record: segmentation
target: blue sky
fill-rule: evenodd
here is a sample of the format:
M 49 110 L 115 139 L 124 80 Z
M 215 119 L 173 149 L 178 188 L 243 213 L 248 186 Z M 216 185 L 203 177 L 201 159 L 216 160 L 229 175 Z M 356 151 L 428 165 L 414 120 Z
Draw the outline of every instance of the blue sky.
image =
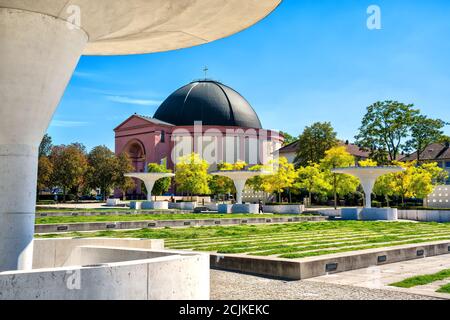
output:
M 250 102 L 259 115 L 265 128 L 286 131 L 297 136 L 306 126 L 318 121 L 331 121 L 340 138 L 353 140 L 367 106 L 378 100 L 398 100 L 405 103 L 413 103 L 427 115 L 450 121 L 450 0 L 371 0 L 284 0 L 283 4 L 270 16 L 253 27 L 231 37 L 198 47 L 169 52 L 143 55 L 108 57 L 82 57 L 48 130 L 55 144 L 82 142 L 89 148 L 103 144 L 113 149 L 114 145 L 113 128 L 134 113 L 152 116 L 161 102 L 176 89 L 195 79 L 203 77 L 203 68 L 206 64 L 210 70 L 208 76 L 235 88 Z M 376 4 L 381 8 L 382 30 L 369 30 L 366 25 L 368 5 Z M 445 131 L 450 134 L 448 126 Z

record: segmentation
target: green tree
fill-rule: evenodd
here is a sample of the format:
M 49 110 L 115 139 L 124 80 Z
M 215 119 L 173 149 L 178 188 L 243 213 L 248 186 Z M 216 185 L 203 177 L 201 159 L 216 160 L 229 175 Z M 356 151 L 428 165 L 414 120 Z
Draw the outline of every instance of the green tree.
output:
M 181 157 L 178 159 L 178 163 L 176 165 L 175 178 L 175 182 L 177 186 L 179 191 L 188 193 L 190 195 L 199 194 L 210 194 L 209 183 L 210 177 L 208 173 L 209 164 L 204 160 L 196 153 L 192 153 L 192 154 Z
M 319 164 L 313 163 L 309 163 L 311 164 L 305 167 L 300 167 L 297 172 L 298 172 L 298 176 L 295 184 L 295 188 L 300 189 L 305 189 L 309 194 L 309 198 L 312 202 L 312 194 L 326 194 L 331 188 L 331 186 L 327 180 L 325 174 Z
M 356 137 L 357 143 L 361 147 L 374 153 L 379 152 L 386 152 L 388 155 L 388 160 L 393 161 L 397 159 L 397 157 L 405 147 L 405 139 L 409 136 L 414 120 L 419 115 L 419 110 L 414 109 L 412 104 L 408 105 L 394 101 L 385 101 L 383 102 L 377 102 L 367 108 L 367 112 L 363 118 L 362 124 Z
M 422 199 L 428 196 L 433 190 L 435 185 L 440 183 L 440 179 L 446 179 L 448 175 L 443 169 L 439 167 L 437 163 L 425 163 L 419 166 L 416 161 L 408 162 L 401 162 L 395 161 L 393 165 L 402 166 L 405 170 L 401 172 L 385 175 L 383 179 L 377 181 L 375 190 L 379 190 L 384 191 L 389 194 L 399 196 L 402 200 L 402 205 L 405 206 L 405 199 L 410 198 L 415 198 Z
M 39 146 L 39 152 L 38 150 L 39 157 L 46 156 L 47 158 L 50 154 L 53 146 L 52 143 L 52 138 L 47 134 L 45 134 Z
M 167 192 L 169 189 L 171 185 L 172 178 L 168 177 L 169 178 L 163 178 L 156 181 L 154 185 L 153 189 L 150 194 L 157 196 L 157 195 L 161 195 Z M 148 172 L 165 173 L 169 173 L 173 172 L 171 170 L 166 168 L 165 164 L 149 163 L 147 167 L 148 168 Z
M 105 200 L 109 193 L 115 185 L 117 178 L 118 173 L 117 171 L 118 167 L 117 160 L 114 153 L 110 149 L 105 146 L 96 146 L 90 151 L 88 155 L 89 169 L 89 184 L 93 189 L 100 188 L 102 193 L 102 199 Z
M 439 141 L 443 137 L 443 132 L 442 130 L 447 123 L 442 120 L 438 119 L 433 119 L 426 117 L 428 116 L 420 115 L 415 117 L 411 129 L 411 136 L 410 140 L 406 143 L 407 149 L 411 150 L 415 150 L 417 156 L 417 160 L 420 161 L 421 154 L 425 151 L 426 147 L 432 143 Z
M 326 178 L 328 182 L 332 187 L 331 189 L 333 193 L 334 199 L 334 204 L 336 210 L 337 206 L 338 195 L 342 196 L 356 191 L 359 184 L 359 180 L 351 175 L 333 173 L 332 169 L 351 166 L 355 164 L 355 160 L 353 156 L 347 152 L 344 146 L 331 148 L 330 150 L 326 151 L 324 159 L 322 159 L 320 164 L 326 174 Z
M 116 157 L 116 173 L 114 181 L 115 188 L 116 187 L 122 191 L 123 200 L 127 200 L 126 199 L 127 190 L 131 189 L 135 187 L 135 183 L 133 179 L 128 177 L 125 177 L 125 173 L 133 172 L 135 169 L 130 158 L 125 152 Z
M 79 191 L 86 183 L 85 175 L 88 169 L 88 163 L 85 154 L 79 145 L 72 144 L 68 146 L 62 145 L 53 147 L 49 157 L 53 167 L 52 176 L 51 180 L 53 185 L 63 188 L 63 201 L 66 201 L 67 190 L 74 188 Z
M 437 142 L 440 143 L 450 143 L 450 136 L 446 135 L 442 135 L 438 140 Z
M 281 157 L 268 163 L 272 166 L 272 174 L 261 176 L 262 186 L 262 190 L 268 193 L 277 193 L 279 198 L 279 202 L 282 202 L 281 195 L 284 190 L 293 186 L 298 176 L 298 174 L 293 164 L 289 163 L 285 157 Z
M 298 140 L 297 139 L 297 138 L 293 136 L 286 132 L 282 131 L 280 131 L 279 134 L 284 137 L 283 146 L 285 146 L 290 144 Z
M 338 142 L 336 137 L 337 135 L 330 122 L 318 122 L 310 126 L 305 128 L 303 132 L 299 137 L 298 148 L 296 152 L 296 157 L 294 161 L 297 167 L 309 165 L 310 162 L 315 163 L 319 163 L 321 159 L 323 159 L 327 150 L 337 145 Z
M 262 175 L 258 175 L 254 177 L 247 180 L 246 185 L 248 186 L 255 191 L 264 192 L 266 192 L 263 184 L 264 176 Z M 264 171 L 269 172 L 273 169 L 271 166 L 267 165 L 255 165 L 249 168 L 250 171 Z
M 37 190 L 38 198 L 42 189 L 51 188 L 53 170 L 53 166 L 51 161 L 50 160 L 47 156 L 40 156 L 38 162 L 38 171 L 37 186 Z
M 395 195 L 395 193 L 393 187 L 393 179 L 392 175 L 388 174 L 387 175 L 383 175 L 378 178 L 374 186 L 373 193 L 379 196 L 384 196 L 388 207 L 390 206 L 390 197 L 394 195 Z
M 425 162 L 427 163 L 422 163 L 420 166 L 421 169 L 429 173 L 431 176 L 432 181 L 433 185 L 437 185 L 446 184 L 446 182 L 449 176 L 449 173 L 445 170 L 439 166 L 440 165 L 436 162 Z

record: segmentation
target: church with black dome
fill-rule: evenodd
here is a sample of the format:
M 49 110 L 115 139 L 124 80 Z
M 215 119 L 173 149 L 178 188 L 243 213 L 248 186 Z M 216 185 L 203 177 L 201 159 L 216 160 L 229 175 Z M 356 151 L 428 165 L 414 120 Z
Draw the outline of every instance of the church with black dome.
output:
M 240 93 L 226 85 L 216 81 L 206 79 L 191 82 L 172 93 L 160 106 L 152 117 L 135 114 L 131 116 L 114 129 L 115 135 L 115 154 L 127 153 L 132 160 L 137 172 L 144 172 L 148 163 L 164 163 L 172 170 L 180 157 L 194 152 L 199 154 L 210 163 L 213 169 L 216 163 L 226 162 L 233 163 L 237 161 L 244 161 L 250 165 L 266 163 L 272 159 L 275 151 L 281 147 L 283 139 L 278 132 L 264 129 L 256 112 L 250 104 Z

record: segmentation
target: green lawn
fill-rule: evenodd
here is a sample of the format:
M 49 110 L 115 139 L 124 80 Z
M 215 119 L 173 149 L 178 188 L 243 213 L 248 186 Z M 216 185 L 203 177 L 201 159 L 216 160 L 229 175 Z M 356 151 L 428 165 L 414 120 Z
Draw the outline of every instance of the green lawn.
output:
M 139 214 L 117 215 L 110 215 L 78 216 L 66 216 L 40 217 L 36 218 L 36 224 L 60 224 L 69 223 L 92 222 L 106 222 L 129 221 L 139 221 L 162 220 L 172 220 L 195 219 L 214 219 L 237 218 L 269 218 L 280 217 L 280 215 L 266 214 L 257 215 L 251 214 L 171 214 Z M 290 215 L 282 215 L 286 217 Z
M 328 221 L 326 222 L 312 222 L 266 225 L 252 225 L 176 228 L 130 230 L 132 231 L 108 231 L 46 235 L 45 237 L 75 236 L 86 237 L 121 237 L 165 239 L 166 247 L 172 249 L 191 250 L 224 253 L 239 253 L 260 256 L 273 256 L 285 258 L 297 258 L 366 249 L 441 240 L 450 240 L 450 224 L 427 223 L 390 222 Z
M 39 212 L 104 212 L 131 211 L 135 212 L 134 211 L 127 207 L 119 208 L 95 208 L 91 209 L 83 208 L 67 208 L 47 207 L 36 207 L 36 211 Z
M 424 285 L 432 283 L 437 281 L 444 280 L 448 278 L 450 278 L 450 269 L 446 269 L 434 274 L 424 275 L 417 276 L 409 278 L 406 279 L 396 283 L 390 284 L 390 286 L 393 286 L 405 288 L 412 288 L 412 287 Z
M 444 293 L 450 294 L 450 283 L 448 284 L 443 286 L 435 292 Z

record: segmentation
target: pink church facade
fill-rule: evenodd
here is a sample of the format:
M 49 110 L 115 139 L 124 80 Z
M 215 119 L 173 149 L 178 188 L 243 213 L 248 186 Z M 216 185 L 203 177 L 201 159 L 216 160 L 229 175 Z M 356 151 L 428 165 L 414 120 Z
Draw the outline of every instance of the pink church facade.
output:
M 262 129 L 244 128 L 220 126 L 176 126 L 162 123 L 157 120 L 134 114 L 115 129 L 115 151 L 118 155 L 125 152 L 130 157 L 137 172 L 144 172 L 148 163 L 166 163 L 168 168 L 174 170 L 178 158 L 193 152 L 198 153 L 214 167 L 217 163 L 243 161 L 251 165 L 266 163 L 273 158 L 273 153 L 281 147 L 284 138 L 275 131 Z
M 277 151 L 281 148 L 284 138 L 276 131 L 263 129 L 257 114 L 247 101 L 238 93 L 232 89 L 218 82 L 209 80 L 202 80 L 193 82 L 177 90 L 164 101 L 158 109 L 153 117 L 149 117 L 135 114 L 131 116 L 114 129 L 115 135 L 115 154 L 127 153 L 130 158 L 137 172 L 145 172 L 148 163 L 164 164 L 173 171 L 179 158 L 194 152 L 198 154 L 210 164 L 210 170 L 215 170 L 217 163 L 244 161 L 250 165 L 267 163 L 277 155 Z M 139 185 L 134 193 L 140 194 Z

